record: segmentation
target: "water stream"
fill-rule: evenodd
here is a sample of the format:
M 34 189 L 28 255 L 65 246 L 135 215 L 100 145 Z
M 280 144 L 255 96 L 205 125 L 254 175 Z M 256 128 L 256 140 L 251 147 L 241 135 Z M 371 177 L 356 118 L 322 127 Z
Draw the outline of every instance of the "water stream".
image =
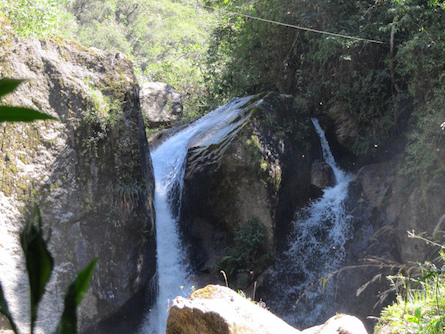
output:
M 287 250 L 278 255 L 274 268 L 271 274 L 270 287 L 271 292 L 266 302 L 272 311 L 292 325 L 302 329 L 323 322 L 335 313 L 334 297 L 335 293 L 335 285 L 331 279 L 323 288 L 323 277 L 327 277 L 341 266 L 345 253 L 344 245 L 350 236 L 350 225 L 343 205 L 348 193 L 347 188 L 351 177 L 337 166 L 324 133 L 317 120 L 313 119 L 313 124 L 320 139 L 324 159 L 331 167 L 335 175 L 336 185 L 324 189 L 323 196 L 297 212 L 294 219 L 292 232 L 289 237 Z
M 151 153 L 155 178 L 155 198 L 154 202 L 156 214 L 157 266 L 158 298 L 156 303 L 149 313 L 141 333 L 152 334 L 165 333 L 169 304 L 176 296 L 183 295 L 188 296 L 193 283 L 190 278 L 186 262 L 184 258 L 178 231 L 178 218 L 175 214 L 174 206 L 179 203 L 182 192 L 183 179 L 187 152 L 189 148 L 203 147 L 213 144 L 219 144 L 221 154 L 235 135 L 243 126 L 248 115 L 240 114 L 244 105 L 249 101 L 250 97 L 237 99 L 206 115 L 182 131 L 168 139 Z
M 336 164 L 323 131 L 319 125 L 317 120 L 313 119 L 313 123 L 320 138 L 324 160 L 332 167 L 336 180 L 336 185 L 324 190 L 324 195 L 307 207 L 297 212 L 293 224 L 293 231 L 290 236 L 287 250 L 279 256 L 272 274 L 272 298 L 268 303 L 272 311 L 290 323 L 301 328 L 313 324 L 317 320 L 330 314 L 329 304 L 334 292 L 328 285 L 321 294 L 320 288 L 307 290 L 311 283 L 337 269 L 340 265 L 344 256 L 344 245 L 349 236 L 349 229 L 343 203 L 347 195 L 347 186 L 351 177 L 340 169 Z M 206 115 L 182 131 L 168 139 L 152 152 L 152 156 L 156 186 L 155 195 L 157 254 L 157 279 L 158 287 L 157 302 L 150 311 L 140 333 L 147 334 L 156 334 L 165 333 L 169 305 L 175 297 L 181 295 L 188 296 L 193 283 L 189 273 L 178 229 L 177 205 L 180 201 L 185 170 L 187 151 L 192 148 L 194 155 L 208 145 L 217 144 L 221 154 L 244 124 L 249 115 L 246 107 L 242 109 L 251 98 L 234 99 L 235 100 Z M 307 297 L 301 307 L 294 303 L 305 292 Z

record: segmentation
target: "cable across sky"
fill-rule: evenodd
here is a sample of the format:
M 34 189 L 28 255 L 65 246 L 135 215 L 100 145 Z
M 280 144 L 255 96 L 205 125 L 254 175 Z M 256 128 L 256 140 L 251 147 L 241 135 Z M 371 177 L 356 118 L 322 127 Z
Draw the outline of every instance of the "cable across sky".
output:
M 322 34 L 338 37 L 357 40 L 380 44 L 389 44 L 389 43 L 381 41 L 363 38 L 341 34 L 323 31 L 305 27 L 298 26 L 262 18 L 240 13 L 228 11 L 225 10 L 225 13 L 232 15 L 236 15 L 252 19 L 279 25 L 295 29 L 307 31 Z M 202 7 L 212 9 L 216 8 L 204 5 L 199 5 Z

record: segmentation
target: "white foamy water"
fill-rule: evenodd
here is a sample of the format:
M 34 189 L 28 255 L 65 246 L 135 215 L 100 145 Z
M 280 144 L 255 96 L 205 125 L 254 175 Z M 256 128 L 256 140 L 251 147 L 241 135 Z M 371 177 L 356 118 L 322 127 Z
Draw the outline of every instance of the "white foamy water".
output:
M 227 104 L 204 116 L 188 127 L 167 140 L 151 154 L 153 165 L 156 185 L 155 192 L 156 228 L 158 293 L 157 302 L 150 311 L 141 332 L 145 334 L 158 334 L 165 333 L 168 314 L 169 303 L 178 295 L 188 295 L 193 284 L 189 278 L 184 251 L 180 244 L 180 237 L 178 231 L 178 217 L 174 217 L 171 202 L 176 200 L 173 193 L 181 195 L 185 168 L 185 159 L 189 148 L 203 147 L 213 144 L 219 144 L 221 153 L 227 145 L 244 124 L 249 114 L 240 114 L 240 108 L 246 104 L 251 97 L 246 98 L 236 99 Z
M 347 190 L 351 177 L 337 166 L 324 133 L 316 119 L 311 119 L 320 138 L 324 160 L 332 167 L 336 180 L 336 185 L 324 189 L 323 196 L 297 212 L 293 224 L 293 230 L 289 238 L 287 250 L 278 256 L 271 278 L 271 300 L 266 301 L 272 311 L 297 328 L 304 328 L 315 324 L 335 314 L 335 307 L 333 303 L 334 287 L 329 281 L 323 289 L 321 284 L 313 284 L 341 267 L 345 253 L 344 245 L 350 237 L 350 228 L 347 215 L 344 208 L 344 202 L 349 194 Z

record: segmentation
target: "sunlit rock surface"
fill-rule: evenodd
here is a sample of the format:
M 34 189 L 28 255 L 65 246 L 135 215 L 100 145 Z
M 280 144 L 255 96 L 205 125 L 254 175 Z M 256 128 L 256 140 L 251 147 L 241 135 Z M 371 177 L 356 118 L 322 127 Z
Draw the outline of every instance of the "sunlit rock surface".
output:
M 178 334 L 182 333 L 193 334 L 230 334 L 234 333 L 271 334 L 295 334 L 299 333 L 308 334 L 367 334 L 363 324 L 355 317 L 343 314 L 337 315 L 328 320 L 325 324 L 300 331 L 292 327 L 260 305 L 262 303 L 254 303 L 229 288 L 215 285 L 209 285 L 204 288 L 196 291 L 187 299 L 180 296 L 174 300 L 169 310 L 169 315 L 166 334 Z
M 142 111 L 149 127 L 158 127 L 162 125 L 170 125 L 179 120 L 182 116 L 183 109 L 182 100 L 182 96 L 172 86 L 159 82 L 148 82 L 143 84 L 141 88 L 140 95 Z
M 79 310 L 80 329 L 95 328 L 93 332 L 99 333 L 109 317 L 119 325 L 103 332 L 112 333 L 133 326 L 145 303 L 145 290 L 155 270 L 154 214 L 152 205 L 154 184 L 152 170 L 139 101 L 139 89 L 131 61 L 120 52 L 106 52 L 86 48 L 76 43 L 58 38 L 44 39 L 32 38 L 22 41 L 17 38 L 10 38 L 0 44 L 0 76 L 28 79 L 16 92 L 7 96 L 3 102 L 39 109 L 60 119 L 61 121 L 39 121 L 32 123 L 0 123 L 0 166 L 2 178 L 0 185 L 0 201 L 6 205 L 0 206 L 0 226 L 9 234 L 1 237 L 1 248 L 11 255 L 0 257 L 1 281 L 9 289 L 5 293 L 21 323 L 26 326 L 26 311 L 22 308 L 27 298 L 26 278 L 20 268 L 8 262 L 12 258 L 20 258 L 20 249 L 16 243 L 22 215 L 16 214 L 34 200 L 38 201 L 43 217 L 43 223 L 56 266 L 39 314 L 38 331 L 46 333 L 51 332 L 63 309 L 63 294 L 74 275 L 95 257 L 99 258 L 89 289 Z
M 357 318 L 353 316 L 344 314 L 337 314 L 329 319 L 322 325 L 309 328 L 302 331 L 302 334 L 368 334 L 362 322 Z
M 181 297 L 177 297 L 170 308 L 167 329 L 167 334 L 177 334 L 182 333 L 193 334 L 204 333 L 210 334 L 249 333 L 262 334 L 271 333 L 293 334 L 301 333 L 271 313 L 266 309 L 252 302 L 226 287 L 209 285 L 204 288 L 196 291 L 187 299 Z

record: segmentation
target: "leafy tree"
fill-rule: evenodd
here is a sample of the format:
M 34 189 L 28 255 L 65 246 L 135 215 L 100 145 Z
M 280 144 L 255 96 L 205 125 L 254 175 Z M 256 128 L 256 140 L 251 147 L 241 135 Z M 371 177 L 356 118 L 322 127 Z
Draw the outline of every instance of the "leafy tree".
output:
M 57 0 L 76 18 L 77 26 L 76 38 L 83 44 L 107 50 L 114 49 L 125 53 L 133 58 L 138 72 L 147 80 L 154 81 L 161 81 L 172 85 L 183 95 L 186 111 L 200 104 L 206 104 L 203 100 L 203 92 L 207 91 L 205 84 L 204 75 L 205 56 L 214 15 L 201 8 L 195 0 L 170 1 L 166 0 L 153 1 L 149 0 L 126 0 L 122 1 L 112 0 L 107 1 L 93 0 L 76 0 L 69 2 L 65 0 Z
M 51 34 L 56 31 L 59 13 L 56 2 L 56 0 L 0 0 L 0 11 L 9 19 L 17 34 L 21 35 L 23 37 L 28 37 L 32 34 L 39 36 L 43 36 Z
M 424 110 L 425 97 L 440 96 L 432 91 L 443 90 L 444 57 L 440 55 L 444 47 L 444 5 L 441 1 L 397 0 L 372 2 L 361 0 L 353 2 L 342 0 L 293 1 L 262 0 L 254 2 L 238 1 L 208 1 L 207 4 L 216 7 L 218 11 L 226 12 L 225 23 L 214 30 L 208 56 L 208 76 L 215 84 L 219 100 L 225 100 L 235 95 L 253 94 L 265 90 L 271 90 L 301 96 L 307 99 L 312 110 L 319 113 L 328 112 L 333 103 L 339 103 L 356 118 L 360 131 L 352 148 L 355 154 L 365 156 L 375 152 L 374 145 L 383 146 L 397 136 L 417 105 Z M 279 25 L 274 22 L 372 40 L 368 41 L 350 39 Z M 419 111 L 412 120 L 413 124 L 418 123 L 425 113 Z M 215 71 L 210 64 L 221 63 Z M 274 21 L 267 23 L 254 17 Z

